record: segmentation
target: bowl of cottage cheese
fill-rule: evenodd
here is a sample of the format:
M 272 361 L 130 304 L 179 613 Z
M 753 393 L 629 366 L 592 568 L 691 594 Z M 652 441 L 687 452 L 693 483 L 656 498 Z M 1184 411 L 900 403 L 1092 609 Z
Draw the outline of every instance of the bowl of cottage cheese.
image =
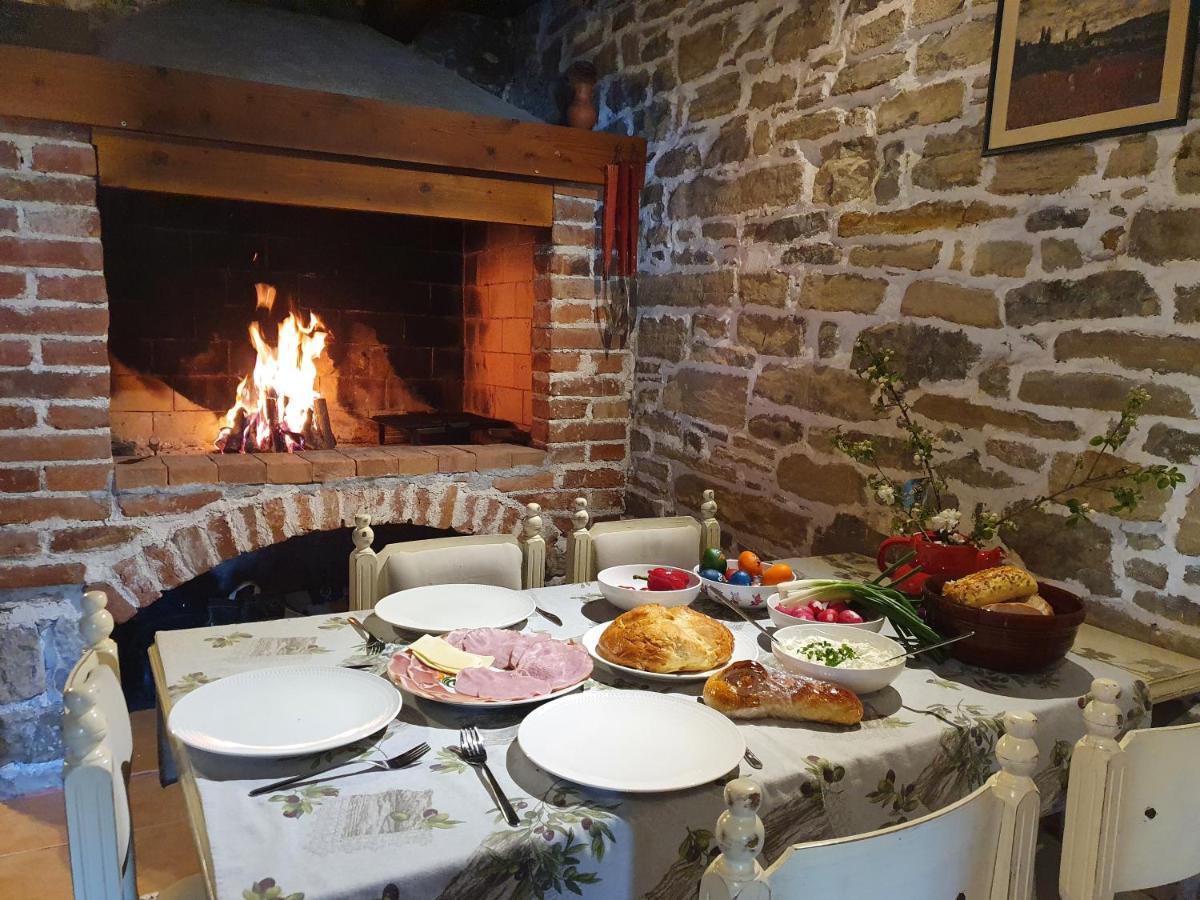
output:
M 774 657 L 782 668 L 795 673 L 834 683 L 860 694 L 869 694 L 889 686 L 906 667 L 906 658 L 891 659 L 906 652 L 903 646 L 889 637 L 853 626 L 824 623 L 807 623 L 781 628 L 773 633 L 778 642 L 772 645 Z

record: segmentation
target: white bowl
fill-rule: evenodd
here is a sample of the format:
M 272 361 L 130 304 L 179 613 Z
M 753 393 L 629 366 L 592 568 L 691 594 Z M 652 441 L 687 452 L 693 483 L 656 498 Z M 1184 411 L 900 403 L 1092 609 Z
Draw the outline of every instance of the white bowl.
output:
M 716 582 L 701 578 L 702 586 L 707 593 L 716 594 L 737 606 L 744 609 L 761 609 L 768 604 L 769 598 L 777 593 L 777 585 L 751 585 L 747 586 Z M 699 565 L 691 571 L 699 578 Z
M 873 693 L 890 685 L 906 668 L 906 659 L 901 659 L 886 667 L 874 669 L 847 669 L 831 667 L 810 661 L 784 651 L 772 641 L 773 655 L 782 668 L 806 676 L 835 683 L 862 695 Z M 872 645 L 891 655 L 905 653 L 905 648 L 895 641 L 883 635 L 848 625 L 809 622 L 779 629 L 774 634 L 778 640 L 812 637 L 822 637 L 832 641 L 858 642 Z
M 639 564 L 609 567 L 599 572 L 597 578 L 602 593 L 609 602 L 626 611 L 643 605 L 658 604 L 666 607 L 685 606 L 694 601 L 700 592 L 701 580 L 698 575 L 675 567 L 650 564 Z M 672 591 L 646 591 L 644 581 L 635 580 L 634 575 L 645 577 L 650 570 L 655 568 L 675 569 L 689 575 L 688 588 Z
M 767 604 L 770 619 L 779 629 L 795 625 L 816 624 L 843 624 L 849 627 L 877 633 L 881 631 L 886 618 L 881 616 L 877 618 L 864 620 L 860 623 L 821 623 L 791 615 L 779 609 L 779 605 L 784 599 L 777 593 L 768 598 Z

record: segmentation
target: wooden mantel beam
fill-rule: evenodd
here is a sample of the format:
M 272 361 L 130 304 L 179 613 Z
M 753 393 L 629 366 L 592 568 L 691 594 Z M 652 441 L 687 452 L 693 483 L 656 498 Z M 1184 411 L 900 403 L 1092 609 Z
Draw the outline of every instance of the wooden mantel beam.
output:
M 0 44 L 0 114 L 74 123 L 117 130 L 331 154 L 481 172 L 492 172 L 560 182 L 603 184 L 604 165 L 620 158 L 643 160 L 646 142 L 639 138 L 387 102 L 229 78 L 181 70 L 130 64 L 94 56 Z

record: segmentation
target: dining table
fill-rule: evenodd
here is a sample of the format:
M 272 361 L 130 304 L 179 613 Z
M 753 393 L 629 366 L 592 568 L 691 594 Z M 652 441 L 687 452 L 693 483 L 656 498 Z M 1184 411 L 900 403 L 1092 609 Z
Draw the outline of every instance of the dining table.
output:
M 935 663 L 916 656 L 890 687 L 863 697 L 864 719 L 852 728 L 778 719 L 740 720 L 736 723 L 761 770 L 744 762 L 723 779 L 670 794 L 628 794 L 583 787 L 541 770 L 526 757 L 516 739 L 518 725 L 535 705 L 474 710 L 404 695 L 400 715 L 382 731 L 338 750 L 298 758 L 252 759 L 210 754 L 170 740 L 209 897 L 246 899 L 433 898 L 456 900 L 574 896 L 658 900 L 695 897 L 701 873 L 718 851 L 713 835 L 725 780 L 752 775 L 763 788 L 764 863 L 793 843 L 851 835 L 909 821 L 945 806 L 980 786 L 995 769 L 994 749 L 1005 711 L 1026 710 L 1037 715 L 1040 758 L 1036 779 L 1044 812 L 1061 807 L 1072 747 L 1083 732 L 1082 705 L 1094 677 L 1117 680 L 1127 728 L 1148 726 L 1151 702 L 1145 682 L 1111 653 L 1078 648 L 1050 669 L 1027 675 L 1004 674 L 951 661 Z M 343 613 L 159 632 L 150 654 L 163 720 L 183 695 L 232 674 L 278 666 L 368 666 L 385 678 L 389 656 L 416 639 L 371 616 L 365 625 L 389 644 L 383 653 L 371 656 Z M 535 612 L 522 629 L 568 640 L 620 615 L 592 582 L 532 589 L 536 605 L 562 619 L 561 627 Z M 362 774 L 250 796 L 250 790 L 286 776 L 321 772 L 343 761 L 385 759 L 423 741 L 432 749 L 412 767 Z M 476 726 L 499 784 L 517 809 L 518 825 L 508 825 L 479 775 L 457 752 L 460 727 Z M 597 665 L 583 691 L 658 691 L 695 703 L 704 682 L 662 684 Z M 877 575 L 873 559 L 846 554 L 788 560 L 798 576 L 860 578 Z M 726 623 L 733 632 L 757 634 L 752 626 L 719 604 L 700 598 L 693 607 Z M 760 660 L 771 663 L 767 639 L 759 638 Z M 253 710 L 230 708 L 229 715 L 253 715 Z

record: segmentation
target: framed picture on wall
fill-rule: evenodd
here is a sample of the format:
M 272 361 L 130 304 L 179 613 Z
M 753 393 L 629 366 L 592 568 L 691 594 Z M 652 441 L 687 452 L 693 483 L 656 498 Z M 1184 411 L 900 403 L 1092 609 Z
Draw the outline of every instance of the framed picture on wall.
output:
M 1199 0 L 1000 0 L 997 15 L 984 150 L 988 155 L 1112 134 L 1143 131 L 1187 121 Z

